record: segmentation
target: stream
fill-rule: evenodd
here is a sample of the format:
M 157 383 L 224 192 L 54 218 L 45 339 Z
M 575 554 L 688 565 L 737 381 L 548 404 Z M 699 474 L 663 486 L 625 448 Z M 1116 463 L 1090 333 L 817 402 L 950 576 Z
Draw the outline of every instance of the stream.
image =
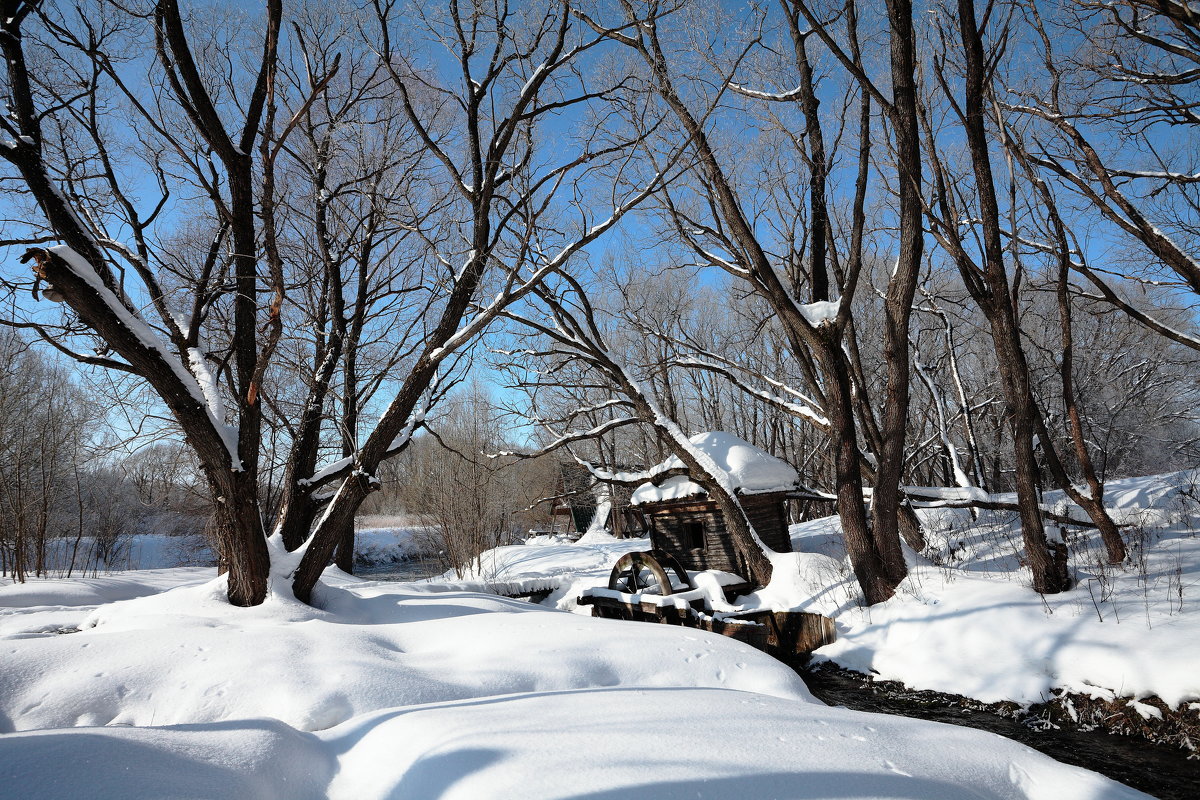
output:
M 420 557 L 371 567 L 356 567 L 355 574 L 364 579 L 385 581 L 408 582 L 425 580 L 443 573 L 445 568 L 436 557 L 425 558 Z
M 1188 759 L 1184 751 L 1130 737 L 1110 735 L 1100 731 L 1067 730 L 1034 725 L 988 711 L 962 707 L 962 698 L 933 692 L 885 692 L 856 673 L 821 665 L 820 669 L 797 669 L 813 694 L 828 704 L 857 710 L 898 715 L 976 728 L 1001 735 L 1031 747 L 1061 762 L 1089 769 L 1163 800 L 1195 800 L 1200 797 L 1200 760 Z

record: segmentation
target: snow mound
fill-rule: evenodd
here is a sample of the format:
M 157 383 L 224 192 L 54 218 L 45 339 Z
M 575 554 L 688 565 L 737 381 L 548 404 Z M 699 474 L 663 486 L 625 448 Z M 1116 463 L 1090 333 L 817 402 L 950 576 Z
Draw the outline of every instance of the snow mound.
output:
M 174 568 L 109 574 L 101 577 L 49 578 L 31 580 L 25 583 L 12 583 L 6 578 L 0 579 L 0 608 L 18 608 L 27 609 L 40 606 L 85 607 L 154 594 L 183 585 L 207 582 L 212 576 L 212 568 Z
M 330 787 L 330 798 L 435 797 L 444 800 L 480 800 L 517 797 L 539 799 L 653 797 L 662 800 L 757 800 L 830 797 L 1062 800 L 1145 797 L 1094 774 L 1061 764 L 1013 742 L 982 732 L 727 691 L 683 689 L 617 689 L 513 697 L 379 713 L 321 734 L 331 744 L 346 738 L 356 742 Z M 563 747 L 566 736 L 575 746 Z
M 793 490 L 798 486 L 798 475 L 795 469 L 785 462 L 731 434 L 723 432 L 704 432 L 692 436 L 689 441 L 699 451 L 713 460 L 717 466 L 727 474 L 733 489 L 739 493 L 748 494 Z M 667 501 L 705 494 L 704 489 L 684 476 L 674 476 L 657 485 L 650 483 L 642 484 L 633 492 L 630 503 L 634 505 Z M 654 470 L 663 471 L 682 468 L 684 464 L 677 456 L 671 456 Z
M 59 800 L 63 798 L 88 798 L 92 800 L 125 800 L 145 798 L 238 798 L 242 800 L 320 800 L 336 768 L 336 758 L 316 737 L 296 730 L 276 720 L 243 720 L 231 722 L 151 728 L 85 728 L 10 734 L 0 738 L 0 757 L 9 795 L 27 800 Z
M 840 561 L 818 553 L 793 552 L 769 554 L 773 569 L 769 585 L 736 600 L 736 604 L 744 611 L 764 610 L 779 611 L 800 611 L 833 616 L 842 609 L 840 588 L 845 572 Z
M 267 602 L 251 609 L 225 603 L 223 578 L 197 583 L 194 570 L 174 570 L 155 575 L 93 580 L 74 600 L 160 591 L 173 572 L 179 588 L 98 605 L 22 605 L 14 595 L 5 616 L 20 633 L 0 634 L 6 667 L 0 673 L 0 762 L 6 796 L 29 798 L 87 797 L 100 799 L 217 797 L 364 800 L 404 797 L 450 800 L 572 800 L 635 797 L 765 800 L 782 797 L 962 798 L 1008 800 L 1115 800 L 1145 796 L 991 734 L 922 721 L 858 713 L 816 703 L 793 671 L 769 657 L 725 637 L 679 627 L 587 618 L 450 586 L 363 581 L 330 569 L 319 588 L 317 609 L 295 602 L 274 572 Z M 519 550 L 549 572 L 553 554 L 593 568 L 638 542 L 500 549 L 494 560 L 518 561 Z M 803 565 L 816 559 L 794 558 L 797 577 L 777 590 L 803 585 Z
M 271 592 L 264 604 L 251 608 L 235 608 L 226 603 L 224 578 L 145 597 L 77 610 L 75 619 L 52 616 L 53 628 L 79 627 L 79 633 L 27 632 L 6 640 L 5 670 L 0 671 L 0 732 L 101 725 L 171 725 L 270 717 L 302 730 L 321 730 L 380 708 L 534 691 L 562 691 L 597 686 L 694 686 L 725 687 L 803 700 L 811 697 L 797 675 L 772 659 L 720 636 L 562 614 L 518 600 L 427 585 L 360 581 L 330 570 L 317 596 L 321 608 L 307 607 L 282 592 Z M 39 609 L 24 612 L 25 628 L 48 628 Z
M 848 668 L 913 687 L 964 695 L 985 702 L 1012 701 L 1022 705 L 1044 702 L 1057 689 L 1099 698 L 1159 696 L 1171 708 L 1200 697 L 1200 503 L 1196 499 L 1197 472 L 1187 472 L 1113 480 L 1106 484 L 1105 501 L 1117 521 L 1138 523 L 1122 530 L 1131 554 L 1124 565 L 1108 565 L 1103 545 L 1093 528 L 1071 529 L 1069 543 L 1073 589 L 1056 595 L 1039 596 L 1031 589 L 1031 576 L 1023 558 L 1019 521 L 1014 512 L 981 511 L 975 520 L 967 509 L 918 509 L 928 545 L 921 555 L 908 551 L 909 573 L 890 600 L 867 609 L 860 606 L 836 516 L 791 527 L 794 550 L 826 554 L 843 564 L 843 577 L 831 580 L 826 598 L 842 601 L 837 618 L 838 640 L 814 654 Z M 1046 492 L 1048 507 L 1067 502 L 1061 492 Z
M 213 797 L 378 800 L 403 797 L 448 800 L 566 800 L 653 797 L 663 800 L 764 800 L 820 797 L 971 800 L 1129 800 L 1146 796 L 1079 768 L 1063 765 L 1019 744 L 980 731 L 895 717 L 887 717 L 727 690 L 618 688 L 517 695 L 376 711 L 317 734 L 304 734 L 270 719 L 146 729 L 97 728 L 0 736 L 0 763 L 5 764 L 6 790 L 21 798 Z

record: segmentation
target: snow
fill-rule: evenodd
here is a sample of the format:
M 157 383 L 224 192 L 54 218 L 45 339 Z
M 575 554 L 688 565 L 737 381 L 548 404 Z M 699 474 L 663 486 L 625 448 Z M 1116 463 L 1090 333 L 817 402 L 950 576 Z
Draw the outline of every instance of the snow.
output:
M 57 606 L 70 608 L 95 606 L 160 593 L 168 589 L 204 582 L 211 579 L 212 570 L 204 568 L 175 568 L 119 573 L 98 577 L 87 577 L 36 579 L 23 583 L 11 583 L 4 579 L 0 586 L 0 608 L 17 609 L 9 612 L 2 612 L 5 621 L 20 620 L 32 607 Z
M 237 430 L 225 423 L 226 415 L 223 398 L 215 376 L 209 368 L 203 353 L 196 348 L 187 348 L 188 363 L 204 397 L 209 414 L 228 451 L 234 458 L 234 464 L 241 464 L 236 457 L 238 451 Z
M 744 611 L 767 610 L 795 610 L 832 616 L 842 609 L 847 593 L 842 585 L 846 572 L 841 562 L 827 555 L 805 552 L 769 553 L 773 568 L 770 584 L 750 594 L 736 599 L 736 604 Z
M 524 99 L 530 92 L 533 86 L 546 71 L 550 65 L 545 62 L 538 64 L 520 90 L 519 95 Z
M 909 553 L 910 573 L 891 600 L 869 608 L 859 607 L 848 566 L 842 561 L 842 578 L 832 575 L 824 596 L 839 607 L 826 610 L 837 617 L 839 641 L 820 649 L 815 657 L 913 687 L 961 694 L 986 702 L 1009 700 L 1025 705 L 1046 700 L 1054 688 L 1102 697 L 1159 695 L 1170 707 L 1200 697 L 1200 556 L 1200 505 L 1194 498 L 1195 472 L 1110 481 L 1104 498 L 1117 522 L 1134 526 L 1123 530 L 1132 555 L 1126 565 L 1105 565 L 1102 546 L 1095 532 L 1071 528 L 1068 540 L 1077 586 L 1069 592 L 1042 597 L 1031 591 L 1029 571 L 1023 567 L 1019 527 L 1013 513 L 984 512 L 975 524 L 966 510 L 920 509 L 929 543 L 925 558 Z M 794 549 L 820 552 L 839 560 L 836 518 L 792 527 Z M 1078 515 L 1059 491 L 1045 494 L 1045 506 Z
M 618 539 L 606 533 L 591 531 L 574 543 L 552 536 L 533 537 L 524 544 L 494 548 L 482 554 L 477 564 L 466 571 L 462 580 L 455 579 L 453 572 L 448 572 L 438 582 L 465 589 L 512 594 L 533 591 L 552 590 L 542 605 L 564 611 L 578 610 L 590 615 L 590 608 L 577 606 L 576 599 L 587 589 L 598 586 L 606 586 L 613 566 L 626 553 L 651 549 L 647 539 Z
M 833 301 L 819 301 L 798 306 L 799 311 L 808 323 L 814 327 L 820 327 L 827 324 L 832 324 L 836 319 L 840 310 L 841 298 Z
M 731 434 L 723 432 L 703 432 L 689 438 L 690 445 L 698 453 L 711 460 L 727 478 L 732 491 L 747 494 L 792 490 L 798 486 L 798 474 L 790 465 Z M 634 505 L 666 501 L 705 494 L 704 489 L 684 476 L 672 476 L 657 486 L 652 483 L 643 484 L 634 490 L 630 503 Z M 683 462 L 677 456 L 672 456 L 651 471 L 659 473 L 684 467 Z
M 1144 797 L 1097 775 L 1065 765 L 991 734 L 933 723 L 865 714 L 816 703 L 794 671 L 728 638 L 682 628 L 593 619 L 443 585 L 371 582 L 330 571 L 317 591 L 319 609 L 302 605 L 281 591 L 277 572 L 265 604 L 235 609 L 224 600 L 224 581 L 183 569 L 133 573 L 53 586 L 66 602 L 50 609 L 33 596 L 11 597 L 12 586 L 0 590 L 10 605 L 0 642 L 6 665 L 0 676 L 0 769 L 6 792 L 15 797 L 151 798 L 209 796 L 367 800 L 398 797 L 486 800 L 490 798 L 612 798 L 939 797 L 1086 800 Z M 526 547 L 542 560 L 566 546 Z M 51 632 L 47 619 L 60 630 L 73 621 L 78 633 Z M 616 550 L 616 541 L 584 546 L 593 550 Z
M 1031 800 L 1114 800 L 1144 796 L 1092 773 L 1060 764 L 1022 746 L 982 732 L 900 718 L 887 718 L 747 693 L 707 689 L 604 689 L 527 694 L 377 711 L 318 734 L 304 734 L 272 720 L 241 720 L 216 724 L 130 729 L 99 728 L 10 735 L 0 740 L 10 790 L 22 798 L 193 797 L 200 786 L 206 796 L 356 800 L 403 797 L 449 800 L 654 797 L 662 800 L 805 797 L 912 798 L 1027 798 Z
M 1199 473 L 1187 472 L 1109 481 L 1104 497 L 1118 523 L 1135 525 L 1124 532 L 1134 558 L 1124 566 L 1104 566 L 1098 536 L 1073 528 L 1067 531 L 1077 585 L 1071 592 L 1043 598 L 1031 590 L 1029 573 L 1021 564 L 1021 541 L 1015 513 L 983 511 L 977 523 L 966 509 L 919 508 L 930 546 L 923 557 L 909 551 L 910 574 L 891 601 L 863 609 L 835 516 L 792 526 L 793 553 L 772 554 L 772 583 L 725 606 L 700 573 L 690 576 L 713 612 L 795 609 L 828 615 L 836 619 L 839 640 L 817 652 L 817 658 L 917 688 L 962 694 L 986 702 L 1009 700 L 1025 705 L 1043 701 L 1057 688 L 1102 697 L 1158 695 L 1171 707 L 1200 697 L 1200 540 Z M 550 575 L 560 583 L 545 605 L 586 614 L 591 610 L 573 602 L 584 591 L 603 595 L 611 568 L 623 552 L 650 549 L 646 540 L 616 540 L 602 534 L 576 545 L 549 543 L 535 548 L 502 548 L 485 554 L 483 561 L 508 584 Z M 920 492 L 949 501 L 980 497 L 979 489 L 954 488 Z M 1078 513 L 1058 491 L 1045 494 L 1046 507 Z M 1012 502 L 1016 498 L 1001 495 L 990 498 Z
M 427 554 L 432 545 L 432 531 L 428 528 L 417 525 L 404 525 L 383 527 L 357 527 L 355 533 L 355 562 L 359 565 L 373 567 L 404 562 Z
M 605 525 L 608 523 L 611 512 L 611 499 L 603 499 L 597 506 L 585 534 L 603 534 L 605 531 Z
M 397 796 L 468 800 L 491 797 L 588 798 L 654 797 L 666 800 L 701 798 L 862 797 L 990 797 L 1067 798 L 1130 797 L 1138 794 L 1076 769 L 1068 778 L 1067 769 L 1032 751 L 1016 752 L 1019 746 L 972 731 L 963 736 L 949 726 L 932 726 L 914 741 L 910 738 L 924 725 L 897 718 L 883 719 L 843 710 L 743 693 L 709 690 L 620 689 L 522 696 L 380 714 L 329 734 L 356 737 L 357 743 L 330 788 L 330 797 L 359 796 L 378 797 L 398 786 Z M 964 761 L 972 769 L 967 779 L 957 773 Z M 569 735 L 573 746 L 562 746 Z
M 620 591 L 599 587 L 589 589 L 584 592 L 584 596 L 593 597 L 610 598 L 633 604 L 652 605 L 660 608 L 673 607 L 681 611 L 686 610 L 693 601 L 705 599 L 705 592 L 700 589 L 686 589 L 665 595 L 655 592 L 624 593 Z
M 285 578 L 295 559 L 272 542 L 274 565 L 267 602 L 255 608 L 232 608 L 211 568 L 159 569 L 0 586 L 0 778 L 11 797 L 145 798 L 207 796 L 259 798 L 590 798 L 939 797 L 1117 800 L 1145 795 L 982 731 L 823 706 L 788 667 L 733 640 L 693 629 L 590 618 L 573 601 L 584 588 L 605 586 L 614 562 L 649 543 L 591 531 L 573 545 L 547 536 L 485 552 L 465 579 L 402 583 L 362 580 L 328 569 L 310 607 L 290 597 Z M 1161 712 L 1144 698 L 1155 693 L 1170 706 L 1200 702 L 1200 534 L 1195 472 L 1110 482 L 1105 499 L 1125 523 L 1133 557 L 1127 566 L 1099 566 L 1095 535 L 1067 530 L 1079 586 L 1069 593 L 1043 598 L 1029 590 L 1012 513 L 984 512 L 976 522 L 965 509 L 920 509 L 931 545 L 922 555 L 907 553 L 912 571 L 893 599 L 869 609 L 860 607 L 834 517 L 793 526 L 795 553 L 775 554 L 772 584 L 735 601 L 740 609 L 792 607 L 836 616 L 839 638 L 817 656 L 904 683 L 994 701 L 1037 702 L 1057 688 L 1128 699 L 1131 708 L 1149 719 Z M 407 546 L 413 527 L 371 527 L 361 538 L 387 549 Z M 557 587 L 542 606 L 498 596 L 496 588 L 537 584 Z M 729 575 L 697 572 L 695 595 L 713 598 Z M 1066 503 L 1049 492 L 1046 505 Z
M 637 487 L 631 495 L 631 505 L 639 505 L 664 502 L 706 494 L 705 489 L 684 476 L 674 476 L 663 481 L 656 487 L 653 483 L 646 483 Z

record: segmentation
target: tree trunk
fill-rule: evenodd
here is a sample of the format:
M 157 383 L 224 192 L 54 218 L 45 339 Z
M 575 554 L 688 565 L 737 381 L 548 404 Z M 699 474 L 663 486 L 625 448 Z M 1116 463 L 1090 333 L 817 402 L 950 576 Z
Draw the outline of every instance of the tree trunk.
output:
M 247 473 L 226 473 L 212 482 L 212 493 L 216 499 L 214 515 L 218 555 L 228 575 L 228 596 L 232 605 L 249 606 L 260 604 L 265 599 L 270 563 L 266 540 L 259 509 L 256 484 Z
M 898 512 L 899 531 L 905 542 L 912 550 L 919 553 L 926 547 L 926 543 L 920 521 L 915 511 L 908 503 L 900 505 Z
M 286 550 L 293 551 L 304 544 L 311 532 L 318 510 L 310 491 L 285 478 L 282 489 L 283 493 L 275 533 L 280 534 Z
M 298 425 L 298 432 L 288 459 L 283 484 L 283 493 L 275 532 L 281 535 L 285 547 L 290 551 L 297 549 L 308 539 L 319 509 L 312 495 L 313 486 L 300 484 L 315 473 L 318 458 L 324 406 L 342 348 L 343 336 L 338 331 L 324 347 L 318 350 L 318 366 L 315 379 Z M 341 291 L 339 286 L 330 291 Z
M 826 393 L 835 468 L 835 488 L 838 512 L 851 564 L 868 606 L 888 600 L 903 577 L 904 558 L 898 548 L 891 555 L 899 560 L 899 569 L 887 563 L 885 554 L 880 552 L 868 522 L 862 492 L 862 464 L 857 438 L 849 373 L 840 347 L 830 346 L 822 354 L 822 368 L 832 380 Z
M 920 273 L 923 250 L 923 198 L 921 192 L 922 170 L 916 100 L 914 38 L 911 3 L 906 0 L 887 0 L 890 34 L 890 54 L 893 101 L 890 115 L 895 146 L 899 200 L 900 246 L 895 269 L 888 285 L 885 301 L 884 357 L 887 368 L 887 381 L 876 482 L 872 499 L 874 536 L 890 581 L 896 586 L 905 576 L 906 570 L 900 546 L 900 488 L 905 460 L 910 390 L 909 328 L 913 300 Z
M 1037 462 L 1032 442 L 1040 421 L 1040 411 L 1033 400 L 1028 366 L 1023 352 L 1015 289 L 1010 285 L 1001 240 L 1001 219 L 985 124 L 984 108 L 989 76 L 983 45 L 983 34 L 977 24 L 972 0 L 958 0 L 958 29 L 963 47 L 965 92 L 962 115 L 979 201 L 979 216 L 982 222 L 984 267 L 981 275 L 959 241 L 953 252 L 965 285 L 989 321 L 1005 397 L 1005 413 L 1013 442 L 1017 489 L 1023 540 L 1035 590 L 1044 594 L 1062 592 L 1070 587 L 1065 544 L 1060 537 L 1048 542 L 1040 505 Z M 945 220 L 958 237 L 959 218 Z
M 348 574 L 353 574 L 354 566 L 355 530 L 353 524 L 349 524 L 342 532 L 335 551 L 334 562 L 337 567 Z
M 1054 449 L 1052 441 L 1045 431 L 1044 417 L 1040 417 L 1042 436 L 1046 443 L 1052 475 L 1072 500 L 1082 507 L 1099 530 L 1110 564 L 1120 564 L 1126 559 L 1126 548 L 1118 530 L 1103 504 L 1103 485 L 1099 479 L 1090 454 L 1075 389 L 1073 368 L 1074 342 L 1069 278 L 1071 269 L 1071 254 L 1065 227 L 1049 189 L 1044 181 L 1036 180 L 1035 184 L 1043 196 L 1054 231 L 1058 253 L 1059 271 L 1056 293 L 1058 303 L 1062 352 L 1059 371 L 1064 403 L 1073 445 L 1080 470 L 1089 487 L 1089 496 L 1077 491 L 1067 475 Z
M 1039 411 L 1032 402 L 1027 366 L 1020 348 L 1019 334 L 1005 315 L 993 312 L 992 329 L 1006 400 L 1005 407 L 1013 442 L 1017 492 L 1022 528 L 1022 536 L 1028 563 L 1033 575 L 1033 588 L 1041 594 L 1051 594 L 1066 591 L 1071 585 L 1066 562 L 1066 545 L 1059 535 L 1055 541 L 1048 541 L 1041 509 L 1037 462 L 1033 442 L 1038 426 Z
M 339 543 L 344 542 L 346 530 L 353 532 L 354 516 L 361 503 L 379 485 L 371 477 L 357 470 L 344 479 L 316 527 L 310 544 L 293 578 L 293 592 L 301 602 L 311 603 L 312 591 Z

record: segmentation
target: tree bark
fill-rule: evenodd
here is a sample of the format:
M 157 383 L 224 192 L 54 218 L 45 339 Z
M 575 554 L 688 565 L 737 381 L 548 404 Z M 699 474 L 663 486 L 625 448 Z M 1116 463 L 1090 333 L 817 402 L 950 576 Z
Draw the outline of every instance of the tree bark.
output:
M 900 489 L 905 461 L 911 375 L 909 336 L 911 310 L 920 273 L 924 242 L 921 151 L 917 112 L 915 72 L 915 40 L 912 18 L 912 4 L 907 0 L 888 0 L 892 93 L 891 120 L 896 160 L 899 201 L 899 250 L 895 269 L 887 289 L 885 300 L 884 360 L 887 366 L 887 379 L 876 482 L 872 498 L 874 537 L 890 579 L 897 584 L 905 577 L 906 570 L 900 546 Z
M 834 384 L 827 390 L 827 412 L 830 422 L 834 455 L 836 503 L 851 564 L 867 605 L 873 605 L 890 599 L 899 581 L 894 579 L 895 570 L 887 564 L 884 554 L 880 552 L 867 517 L 863 500 L 861 457 L 857 440 L 849 375 L 840 348 L 829 348 L 823 354 L 823 368 Z
M 1074 342 L 1069 278 L 1072 269 L 1071 254 L 1066 227 L 1049 187 L 1031 167 L 1027 153 L 1021 151 L 1012 137 L 1006 137 L 1006 142 L 1023 164 L 1042 198 L 1054 236 L 1058 271 L 1056 294 L 1059 313 L 1061 354 L 1059 372 L 1064 404 L 1072 443 L 1079 467 L 1089 488 L 1088 495 L 1080 492 L 1069 478 L 1046 429 L 1044 416 L 1039 415 L 1039 428 L 1047 450 L 1047 460 L 1052 476 L 1071 500 L 1084 509 L 1099 531 L 1110 563 L 1119 564 L 1126 559 L 1126 548 L 1119 531 L 1103 503 L 1104 487 L 1098 476 L 1089 451 L 1074 382 Z
M 986 131 L 984 113 L 988 78 L 982 33 L 977 25 L 972 0 L 959 0 L 957 19 L 964 60 L 964 96 L 961 112 L 978 199 L 982 236 L 983 270 L 977 268 L 960 240 L 960 217 L 952 212 L 943 173 L 939 172 L 939 190 L 943 211 L 941 239 L 951 251 L 967 289 L 988 319 L 1005 397 L 1005 420 L 1013 441 L 1017 493 L 1027 562 L 1033 574 L 1033 587 L 1040 593 L 1058 593 L 1071 587 L 1066 560 L 1066 546 L 1060 537 L 1048 542 L 1041 510 L 1037 460 L 1033 442 L 1041 415 L 1033 399 L 1028 367 L 1022 347 L 1015 288 L 1010 285 L 1001 242 L 1001 220 Z M 939 78 L 948 92 L 945 75 L 939 72 Z
M 223 473 L 209 478 L 214 503 L 214 524 L 218 552 L 222 568 L 228 576 L 228 597 L 231 604 L 239 606 L 252 606 L 262 603 L 266 596 L 270 562 L 258 501 L 257 485 L 249 473 Z

